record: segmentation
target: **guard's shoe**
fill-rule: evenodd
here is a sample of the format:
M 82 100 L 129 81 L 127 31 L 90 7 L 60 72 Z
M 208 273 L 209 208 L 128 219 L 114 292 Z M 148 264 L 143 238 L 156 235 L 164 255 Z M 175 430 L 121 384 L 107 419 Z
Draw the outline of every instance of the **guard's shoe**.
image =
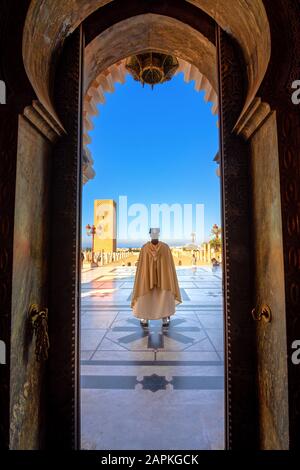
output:
M 149 324 L 148 320 L 142 319 L 140 319 L 140 323 L 143 328 L 148 328 Z
M 162 323 L 163 327 L 168 327 L 170 323 L 170 317 L 165 317 L 164 316 L 163 321 Z

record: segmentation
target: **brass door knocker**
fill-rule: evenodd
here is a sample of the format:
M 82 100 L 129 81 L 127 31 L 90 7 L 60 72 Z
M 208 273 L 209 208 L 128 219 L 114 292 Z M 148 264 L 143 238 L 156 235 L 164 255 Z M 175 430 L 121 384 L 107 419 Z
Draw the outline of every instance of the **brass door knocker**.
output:
M 272 319 L 272 314 L 271 309 L 267 304 L 263 304 L 253 309 L 251 313 L 254 320 L 257 321 L 262 321 L 262 320 L 266 323 L 270 323 Z
M 31 304 L 29 311 L 29 320 L 36 337 L 36 342 L 35 353 L 37 361 L 46 360 L 48 357 L 48 351 L 50 346 L 48 332 L 48 309 L 40 307 L 38 304 Z

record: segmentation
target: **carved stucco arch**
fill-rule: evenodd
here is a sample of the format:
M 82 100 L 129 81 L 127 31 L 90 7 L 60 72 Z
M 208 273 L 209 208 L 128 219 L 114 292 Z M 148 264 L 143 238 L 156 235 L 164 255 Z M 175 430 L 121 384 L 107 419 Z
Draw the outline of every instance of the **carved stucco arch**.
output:
M 109 92 L 114 92 L 114 87 L 115 83 L 125 84 L 126 76 L 129 73 L 125 67 L 126 59 L 123 59 L 102 72 L 93 82 L 93 83 L 87 91 L 84 98 L 84 134 L 83 139 L 85 144 L 89 144 L 91 142 L 88 132 L 93 129 L 93 125 L 92 118 L 99 114 L 98 104 L 105 104 L 105 93 Z M 178 59 L 179 65 L 176 74 L 183 73 L 185 82 L 188 83 L 194 80 L 194 87 L 196 91 L 205 91 L 204 101 L 213 103 L 211 110 L 213 114 L 218 114 L 218 99 L 216 91 L 206 77 L 193 65 L 182 59 Z
M 125 67 L 126 58 L 132 55 L 153 50 L 175 56 L 179 62 L 178 72 L 183 72 L 186 82 L 195 81 L 195 90 L 205 90 L 205 100 L 213 103 L 212 113 L 218 112 L 217 83 L 216 48 L 206 37 L 189 26 L 173 18 L 149 13 L 130 18 L 115 24 L 96 37 L 85 49 L 84 106 L 84 132 L 83 139 L 85 146 L 85 153 L 89 163 L 85 170 L 90 172 L 88 177 L 92 178 L 94 173 L 92 169 L 93 161 L 91 154 L 86 146 L 90 142 L 89 131 L 93 128 L 92 117 L 98 114 L 97 104 L 105 102 L 104 93 L 114 91 L 114 82 L 124 83 L 127 71 Z
M 99 111 L 98 104 L 105 104 L 105 93 L 110 92 L 114 92 L 114 86 L 116 82 L 124 85 L 128 72 L 125 67 L 126 59 L 123 59 L 102 72 L 93 83 L 87 91 L 84 98 L 83 119 L 83 138 L 84 150 L 83 181 L 84 184 L 95 176 L 95 172 L 93 168 L 94 160 L 92 155 L 87 145 L 91 143 L 91 139 L 89 133 L 94 127 L 92 118 L 98 115 Z M 184 81 L 187 83 L 194 81 L 194 87 L 196 91 L 205 91 L 204 101 L 213 103 L 211 110 L 213 114 L 218 114 L 218 97 L 216 92 L 209 81 L 196 67 L 182 59 L 179 59 L 179 66 L 177 74 L 182 72 L 184 76 Z
M 216 47 L 200 33 L 187 25 L 175 19 L 159 15 L 147 14 L 134 17 L 116 24 L 95 38 L 85 49 L 84 112 L 84 118 L 85 131 L 92 129 L 91 116 L 97 114 L 96 104 L 104 102 L 104 93 L 113 91 L 115 82 L 124 83 L 126 72 L 125 64 L 126 58 L 132 55 L 152 50 L 176 56 L 179 61 L 179 72 L 183 71 L 186 82 L 194 80 L 196 91 L 205 90 L 205 100 L 214 102 L 213 113 L 217 112 L 217 84 L 216 61 Z
M 51 81 L 54 71 L 55 61 L 67 36 L 73 32 L 79 24 L 91 14 L 112 0 L 64 0 L 63 5 L 61 0 L 31 0 L 24 28 L 23 43 L 23 53 L 25 69 L 39 100 L 52 116 L 56 117 L 55 111 L 51 98 Z M 245 104 L 245 109 L 251 103 L 265 75 L 270 57 L 271 49 L 270 29 L 266 12 L 262 0 L 224 0 L 187 0 L 191 3 L 202 10 L 215 20 L 221 27 L 235 38 L 242 49 L 246 64 L 249 83 L 247 98 Z

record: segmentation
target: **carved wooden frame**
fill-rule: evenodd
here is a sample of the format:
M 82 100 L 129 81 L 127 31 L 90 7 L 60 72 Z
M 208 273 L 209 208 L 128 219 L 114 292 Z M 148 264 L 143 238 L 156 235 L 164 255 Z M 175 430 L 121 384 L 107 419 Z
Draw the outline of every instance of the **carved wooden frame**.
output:
M 83 104 L 82 91 L 83 80 L 84 38 L 83 29 L 81 25 L 67 40 L 56 71 L 54 94 L 57 111 L 66 133 L 59 141 L 53 153 L 51 189 L 51 254 L 49 320 L 49 333 L 51 345 L 48 363 L 48 380 L 47 447 L 64 449 L 79 448 L 80 426 L 80 415 L 79 410 L 80 394 L 79 346 L 80 283 L 81 217 L 82 131 L 82 108 Z
M 300 64 L 299 60 L 300 40 L 300 0 L 263 0 L 270 22 L 271 28 L 272 48 L 277 51 L 272 56 L 265 79 L 258 94 L 276 111 L 281 194 L 283 245 L 284 259 L 286 307 L 287 348 L 289 355 L 288 359 L 289 444 L 290 449 L 298 449 L 300 445 L 300 375 L 299 366 L 292 363 L 291 356 L 293 352 L 292 343 L 300 338 L 300 215 L 299 211 L 300 197 L 300 105 L 294 105 L 291 98 L 293 93 L 292 82 L 300 79 Z
M 299 205 L 300 118 L 299 109 L 291 104 L 291 81 L 300 78 L 299 54 L 300 46 L 300 0 L 263 0 L 270 21 L 273 47 L 276 51 L 272 58 L 268 73 L 258 94 L 277 114 L 282 206 L 287 322 L 287 340 L 289 348 L 292 340 L 300 337 L 300 281 L 299 242 L 300 238 Z M 230 110 L 229 106 L 234 105 L 234 117 L 241 104 L 235 93 L 231 102 L 226 90 L 232 86 L 232 77 L 238 85 L 239 70 L 243 69 L 242 61 L 237 65 L 237 48 L 223 31 L 219 31 L 220 91 L 223 95 L 221 129 L 223 135 L 222 156 L 223 174 L 222 178 L 223 200 L 227 223 L 224 228 L 225 272 L 224 284 L 225 294 L 226 332 L 225 338 L 228 352 L 225 359 L 227 364 L 227 448 L 233 448 L 249 446 L 255 447 L 255 432 L 250 431 L 242 439 L 239 421 L 246 423 L 249 415 L 244 413 L 245 395 L 249 387 L 252 404 L 253 392 L 253 383 L 248 384 L 251 374 L 251 363 L 256 359 L 250 355 L 253 336 L 252 328 L 246 317 L 239 319 L 239 305 L 244 305 L 246 314 L 249 307 L 251 287 L 249 283 L 248 298 L 235 298 L 235 288 L 240 282 L 232 268 L 238 264 L 238 256 L 251 273 L 249 260 L 243 250 L 247 244 L 240 246 L 240 253 L 232 252 L 231 237 L 237 236 L 228 221 L 243 220 L 242 213 L 236 213 L 230 191 L 230 184 L 235 185 L 234 190 L 236 195 L 241 185 L 237 180 L 237 174 L 230 158 L 230 148 L 236 149 L 240 146 L 242 154 L 247 156 L 247 144 L 243 144 L 232 134 Z M 76 201 L 76 228 L 73 224 L 68 233 L 75 244 L 68 255 L 72 265 L 65 268 L 72 274 L 67 280 L 68 298 L 65 303 L 70 309 L 71 317 L 61 310 L 61 305 L 56 301 L 50 323 L 52 334 L 51 358 L 49 366 L 49 446 L 56 442 L 61 447 L 73 448 L 78 446 L 77 429 L 78 372 L 77 339 L 79 298 L 78 285 L 79 246 L 78 241 L 80 194 L 77 170 L 80 171 L 80 132 L 80 106 L 79 102 L 80 88 L 70 104 L 63 96 L 62 103 L 79 119 L 70 122 L 64 111 L 61 117 L 72 140 L 72 154 L 76 156 L 76 165 L 65 178 L 60 176 L 59 187 L 66 186 L 67 206 L 74 210 L 72 203 Z M 6 162 L 5 174 L 0 172 L 0 206 L 6 208 L 5 217 L 0 220 L 0 263 L 1 267 L 0 290 L 0 324 L 9 348 L 10 340 L 10 329 L 13 225 L 14 215 L 15 161 L 17 144 L 18 112 L 22 112 L 23 75 L 20 81 L 20 67 L 15 67 L 8 77 L 12 79 L 19 108 L 10 117 L 3 106 L 0 115 L 2 125 L 0 134 L 1 160 Z M 300 371 L 289 361 L 289 390 L 290 448 L 299 447 L 300 429 Z M 75 42 L 81 51 L 74 62 L 68 62 L 70 69 L 65 71 L 73 84 L 80 75 L 80 64 L 82 60 L 83 34 L 78 40 L 78 31 L 68 39 Z M 9 410 L 1 406 L 0 427 L 1 446 L 8 447 L 9 419 Z M 0 374 L 0 398 L 2 404 L 9 404 L 9 362 L 6 374 Z M 53 167 L 65 170 L 62 145 L 69 145 L 67 138 L 63 138 L 54 156 Z M 55 214 L 55 204 L 59 205 L 58 195 L 53 194 L 53 246 L 58 235 L 55 225 L 57 218 L 66 221 L 68 214 L 61 209 L 59 217 Z M 55 279 L 55 262 L 52 268 L 52 291 L 62 282 L 63 278 Z M 60 379 L 60 385 L 66 378 L 66 383 L 60 394 L 55 389 L 56 376 Z M 13 49 L 12 45 L 22 44 L 14 33 L 7 54 Z M 245 350 L 239 350 L 238 346 L 249 331 Z M 244 184 L 247 169 L 237 154 L 238 163 L 242 166 Z M 33 97 L 31 91 L 26 98 L 26 105 L 30 105 Z M 246 201 L 237 210 L 247 213 Z M 13 18 L 17 25 L 21 24 L 20 15 Z M 1 22 L 1 41 L 6 39 Z M 66 349 L 60 357 L 60 348 L 66 344 Z M 55 361 L 62 366 L 62 370 L 56 370 Z M 30 0 L 26 0 L 22 7 L 25 11 Z M 283 64 L 278 63 L 281 57 L 286 58 Z M 58 228 L 67 234 L 67 227 Z M 101 18 L 103 28 L 107 27 L 105 21 Z M 30 110 L 32 120 L 36 110 Z M 69 83 L 65 79 L 64 84 L 67 90 Z M 256 410 L 254 402 L 251 406 L 255 414 Z M 239 235 L 243 234 L 239 223 Z M 248 281 L 244 278 L 243 283 L 247 285 Z M 287 32 L 286 24 L 291 25 Z M 250 416 L 252 424 L 255 417 Z M 6 0 L 7 5 L 13 2 Z M 187 9 L 189 4 L 184 2 Z
M 10 406 L 10 352 L 12 293 L 13 265 L 14 212 L 15 202 L 16 166 L 18 123 L 18 117 L 16 113 L 8 111 L 8 105 L 1 105 L 0 112 L 0 121 L 1 125 L 0 138 L 0 205 L 1 209 L 0 224 L 0 324 L 1 340 L 5 342 L 6 356 L 6 361 L 5 365 L 1 365 L 0 384 L 0 449 L 9 449 Z
M 223 261 L 224 304 L 225 372 L 226 449 L 257 448 L 257 417 L 255 371 L 255 328 L 251 317 L 253 272 L 251 260 L 251 218 L 250 153 L 249 144 L 233 131 L 244 105 L 247 81 L 243 60 L 237 44 L 221 28 L 217 26 L 217 39 L 219 86 L 220 155 L 223 241 Z
M 217 40 L 219 52 L 220 112 L 221 136 L 222 198 L 226 223 L 224 227 L 224 291 L 226 362 L 226 448 L 256 448 L 255 378 L 254 374 L 255 358 L 253 354 L 254 329 L 251 318 L 252 291 L 251 280 L 252 269 L 250 260 L 251 246 L 250 226 L 251 222 L 249 172 L 249 145 L 239 136 L 233 133 L 233 128 L 241 112 L 246 94 L 245 67 L 237 46 L 226 33 L 218 29 Z M 58 172 L 60 176 L 54 178 L 53 191 L 52 236 L 53 250 L 57 243 L 63 244 L 61 236 L 72 245 L 72 250 L 66 253 L 55 254 L 52 265 L 52 296 L 54 300 L 50 309 L 54 318 L 52 326 L 50 317 L 50 335 L 52 339 L 52 353 L 50 362 L 49 445 L 65 448 L 79 448 L 79 415 L 78 411 L 79 383 L 78 345 L 79 305 L 79 267 L 78 258 L 80 245 L 78 237 L 81 178 L 76 171 L 80 171 L 80 159 L 79 132 L 81 119 L 78 106 L 78 95 L 75 89 L 75 82 L 79 77 L 78 57 L 69 62 L 70 47 L 66 43 L 57 77 L 56 99 L 59 115 L 68 133 L 58 144 L 54 157 L 53 172 Z M 69 44 L 76 43 L 76 52 L 79 46 L 78 29 L 69 39 Z M 63 262 L 65 271 L 69 259 L 72 266 L 67 269 L 68 274 L 60 272 L 59 263 Z M 73 222 L 69 231 L 67 224 L 69 212 L 73 214 Z M 67 287 L 68 299 L 61 293 L 64 282 Z M 73 166 L 64 162 L 65 158 L 69 159 L 73 155 Z M 60 205 L 62 194 L 66 199 L 61 209 Z M 60 389 L 55 391 L 55 376 Z M 57 364 L 61 364 L 62 371 L 56 371 Z M 76 125 L 75 115 L 79 119 Z M 70 92 L 70 82 L 73 88 Z

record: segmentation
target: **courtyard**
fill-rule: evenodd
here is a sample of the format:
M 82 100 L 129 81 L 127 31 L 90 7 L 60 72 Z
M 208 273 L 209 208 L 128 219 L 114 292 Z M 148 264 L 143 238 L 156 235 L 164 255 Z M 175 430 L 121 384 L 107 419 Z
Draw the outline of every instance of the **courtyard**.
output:
M 221 270 L 213 271 L 209 266 L 193 267 L 176 267 L 183 302 L 171 320 L 169 328 L 162 329 L 161 321 L 151 321 L 148 330 L 143 330 L 129 308 L 136 267 L 132 266 L 106 266 L 92 269 L 84 268 L 82 272 L 81 307 L 81 445 L 83 449 L 179 449 L 224 449 L 224 377 L 222 279 Z

